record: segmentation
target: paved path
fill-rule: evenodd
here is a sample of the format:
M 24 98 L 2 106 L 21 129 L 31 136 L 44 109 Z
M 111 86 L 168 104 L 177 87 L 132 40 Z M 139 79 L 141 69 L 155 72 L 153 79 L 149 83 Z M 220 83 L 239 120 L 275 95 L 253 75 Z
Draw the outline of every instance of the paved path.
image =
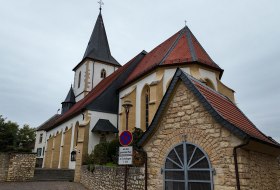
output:
M 79 183 L 69 182 L 56 181 L 53 181 L 49 182 L 8 182 L 0 183 L 0 190 L 88 190 L 80 184 Z

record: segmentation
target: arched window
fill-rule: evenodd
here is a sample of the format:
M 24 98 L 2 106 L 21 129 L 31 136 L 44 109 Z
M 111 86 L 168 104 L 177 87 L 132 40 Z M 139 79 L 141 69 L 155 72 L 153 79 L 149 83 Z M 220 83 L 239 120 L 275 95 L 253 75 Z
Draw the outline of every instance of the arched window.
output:
M 107 70 L 103 69 L 101 71 L 101 78 L 106 78 L 106 71 Z
M 186 142 L 181 143 L 171 150 L 166 159 L 164 170 L 164 182 L 165 190 L 172 190 L 176 189 L 181 190 L 213 190 L 212 169 L 208 157 L 204 151 L 197 146 Z
M 79 72 L 78 81 L 78 88 L 80 88 L 81 78 L 81 71 Z
M 149 110 L 150 94 L 150 89 L 148 85 L 145 85 L 143 89 L 142 88 L 141 99 L 141 129 L 144 131 L 148 128 L 149 124 L 149 114 L 150 108 Z

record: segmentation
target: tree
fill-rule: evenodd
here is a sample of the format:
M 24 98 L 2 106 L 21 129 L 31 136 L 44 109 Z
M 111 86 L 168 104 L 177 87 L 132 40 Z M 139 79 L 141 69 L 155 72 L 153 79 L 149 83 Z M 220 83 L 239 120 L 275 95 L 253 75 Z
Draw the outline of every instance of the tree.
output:
M 34 146 L 35 138 L 35 129 L 30 127 L 30 126 L 26 124 L 21 128 L 19 130 L 17 136 L 17 141 L 18 151 L 28 152 L 32 150 Z
M 1 114 L 0 116 L 0 152 L 14 151 L 25 152 L 31 152 L 34 146 L 35 138 L 35 130 L 34 128 L 30 128 L 29 125 L 25 125 L 21 128 L 18 127 L 20 126 L 16 123 L 11 121 L 6 121 L 6 120 Z
M 4 118 L 0 114 L 0 151 L 3 152 L 10 151 L 14 151 L 14 150 L 16 146 L 16 141 L 18 129 L 18 124 L 10 121 L 6 122 Z

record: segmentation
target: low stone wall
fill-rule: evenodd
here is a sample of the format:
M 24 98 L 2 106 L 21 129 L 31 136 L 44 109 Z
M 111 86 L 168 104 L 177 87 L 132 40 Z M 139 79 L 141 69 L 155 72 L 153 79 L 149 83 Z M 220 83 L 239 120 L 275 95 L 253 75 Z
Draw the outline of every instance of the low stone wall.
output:
M 82 166 L 81 171 L 81 178 L 80 183 L 81 183 L 86 187 L 89 189 L 94 190 L 123 190 L 124 188 L 124 176 L 125 168 L 123 167 L 114 167 L 96 166 L 93 172 L 88 171 L 87 166 Z M 129 169 L 127 183 L 127 189 L 130 190 L 144 190 L 145 182 L 145 172 L 144 168 L 130 167 Z
M 24 181 L 32 179 L 34 175 L 35 164 L 36 160 L 36 154 L 30 153 L 0 153 L 0 181 Z
M 6 181 L 8 169 L 9 163 L 9 155 L 6 153 L 0 153 L 0 182 Z

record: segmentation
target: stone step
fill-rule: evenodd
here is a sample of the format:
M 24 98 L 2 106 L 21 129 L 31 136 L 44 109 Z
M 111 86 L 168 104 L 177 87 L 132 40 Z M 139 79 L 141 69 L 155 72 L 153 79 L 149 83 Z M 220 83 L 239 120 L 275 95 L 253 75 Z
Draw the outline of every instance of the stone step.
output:
M 74 170 L 68 169 L 43 169 L 39 168 L 41 169 L 36 169 L 35 168 L 34 175 L 33 181 L 73 181 L 74 179 Z

